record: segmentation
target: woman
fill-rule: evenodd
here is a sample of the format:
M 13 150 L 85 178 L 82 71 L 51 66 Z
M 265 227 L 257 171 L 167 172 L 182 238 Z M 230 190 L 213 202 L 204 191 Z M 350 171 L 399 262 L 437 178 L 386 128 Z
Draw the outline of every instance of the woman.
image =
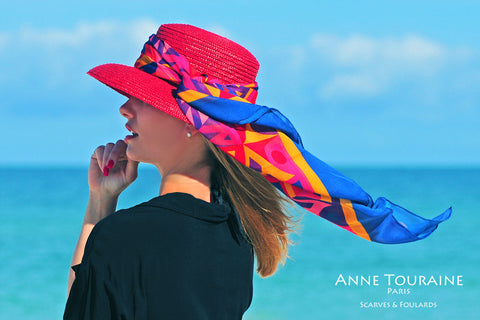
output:
M 250 304 L 252 296 L 253 248 L 257 258 L 258 272 L 263 276 L 271 275 L 286 256 L 290 219 L 282 205 L 285 198 L 259 173 L 240 164 L 221 151 L 200 133 L 186 118 L 172 94 L 173 84 L 136 69 L 130 74 L 134 68 L 116 65 L 103 65 L 91 70 L 89 74 L 130 98 L 120 108 L 120 112 L 127 120 L 126 128 L 133 133 L 122 140 L 98 147 L 91 158 L 89 173 L 90 196 L 79 240 L 74 253 L 69 279 L 69 295 L 64 319 L 240 319 Z M 193 68 L 225 83 L 254 82 L 258 69 L 258 62 L 248 51 L 232 41 L 192 26 L 182 25 L 162 25 L 156 36 L 165 41 L 187 58 Z M 150 163 L 156 166 L 162 176 L 159 196 L 138 206 L 115 213 L 118 195 L 136 179 L 138 162 Z
M 71 288 L 64 319 L 240 319 L 250 303 L 252 294 L 253 253 L 256 257 L 258 273 L 262 276 L 270 276 L 287 254 L 292 221 L 284 206 L 292 200 L 304 208 L 365 239 L 383 243 L 401 243 L 423 239 L 433 232 L 438 224 L 450 216 L 451 208 L 432 220 L 424 219 L 381 197 L 375 201 L 353 181 L 327 165 L 305 150 L 299 135 L 291 123 L 275 109 L 256 105 L 257 87 L 255 80 L 259 66 L 254 56 L 243 47 L 227 39 L 191 25 L 161 25 L 156 35 L 150 37 L 133 67 L 110 64 L 99 66 L 89 71 L 90 75 L 129 98 L 119 111 L 127 120 L 126 128 L 133 133 L 121 141 L 97 148 L 90 162 L 89 175 L 90 197 L 80 237 L 73 258 L 69 284 Z M 162 177 L 159 196 L 145 203 L 113 214 L 119 194 L 136 179 L 138 162 L 150 163 L 156 166 Z

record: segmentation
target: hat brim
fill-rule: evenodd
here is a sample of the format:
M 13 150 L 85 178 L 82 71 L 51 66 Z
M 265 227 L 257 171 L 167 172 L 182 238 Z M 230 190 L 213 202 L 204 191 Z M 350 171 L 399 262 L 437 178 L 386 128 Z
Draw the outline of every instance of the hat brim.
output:
M 178 105 L 173 95 L 177 87 L 161 79 L 147 73 L 134 67 L 118 64 L 104 64 L 93 68 L 86 73 L 89 75 L 127 97 L 134 97 L 139 99 L 144 102 L 149 104 L 158 109 L 185 122 L 190 123 Z

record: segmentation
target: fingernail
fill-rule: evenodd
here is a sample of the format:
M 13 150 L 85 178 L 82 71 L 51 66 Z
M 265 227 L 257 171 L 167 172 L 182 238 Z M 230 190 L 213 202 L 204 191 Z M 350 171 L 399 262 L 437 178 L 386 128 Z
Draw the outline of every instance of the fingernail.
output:
M 103 174 L 104 176 L 108 176 L 109 174 L 109 170 L 111 170 L 107 167 L 106 166 L 103 170 Z
M 110 169 L 114 167 L 114 161 L 113 160 L 109 160 L 107 165 L 107 169 L 108 168 Z

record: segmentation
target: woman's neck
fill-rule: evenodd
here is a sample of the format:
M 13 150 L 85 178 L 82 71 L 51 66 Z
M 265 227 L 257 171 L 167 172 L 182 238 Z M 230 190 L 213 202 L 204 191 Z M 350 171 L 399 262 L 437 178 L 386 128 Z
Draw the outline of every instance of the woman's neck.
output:
M 160 195 L 176 192 L 180 192 L 190 194 L 196 198 L 203 200 L 210 203 L 210 173 L 211 171 L 209 167 L 204 167 L 206 168 L 200 170 L 196 170 L 193 174 L 177 173 L 165 174 L 162 176 L 160 188 Z

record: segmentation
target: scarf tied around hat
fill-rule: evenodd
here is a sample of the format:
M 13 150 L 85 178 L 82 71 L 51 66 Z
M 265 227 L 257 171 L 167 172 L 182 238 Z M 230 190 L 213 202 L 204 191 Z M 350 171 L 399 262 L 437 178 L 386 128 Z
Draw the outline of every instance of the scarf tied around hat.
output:
M 423 239 L 432 233 L 440 223 L 448 219 L 452 211 L 451 207 L 432 220 L 423 218 L 381 197 L 375 201 L 356 183 L 314 156 L 304 149 L 300 136 L 290 121 L 277 110 L 255 104 L 257 93 L 257 83 L 247 84 L 225 84 L 194 71 L 187 60 L 156 35 L 152 35 L 144 46 L 142 53 L 135 64 L 136 68 L 176 85 L 176 100 L 184 114 L 200 133 L 225 152 L 244 165 L 260 172 L 269 182 L 303 208 L 367 240 L 382 243 L 392 244 L 409 242 Z

